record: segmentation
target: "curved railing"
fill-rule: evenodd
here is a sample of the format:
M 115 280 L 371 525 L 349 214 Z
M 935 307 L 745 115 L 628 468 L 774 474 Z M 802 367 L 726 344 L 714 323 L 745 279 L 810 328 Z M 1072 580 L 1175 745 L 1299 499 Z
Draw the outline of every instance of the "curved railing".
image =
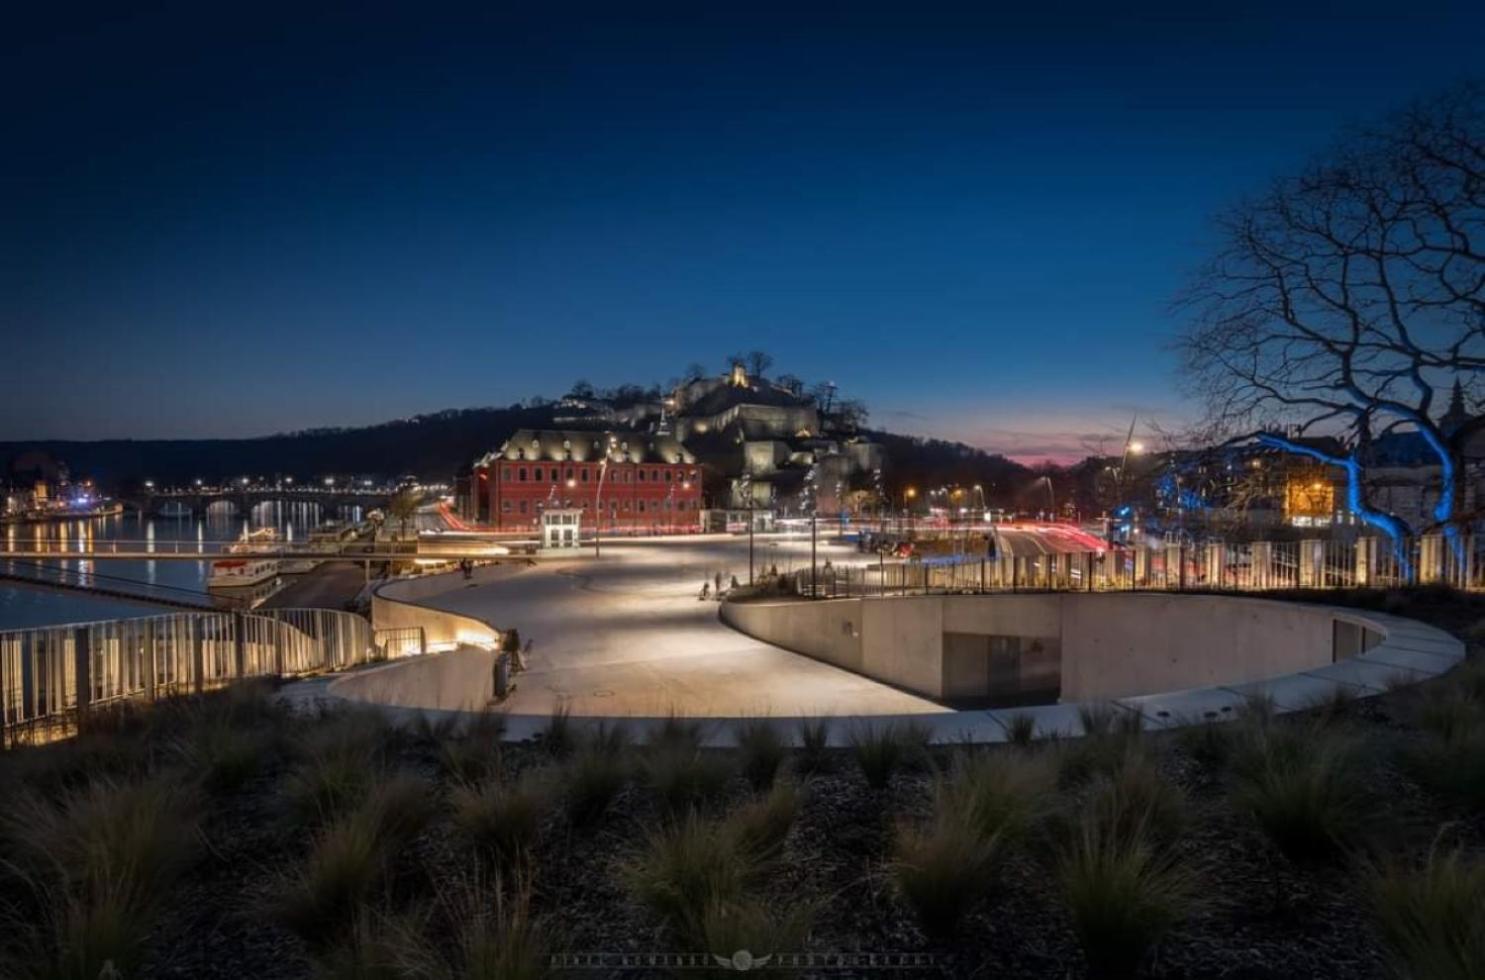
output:
M 344 668 L 383 659 L 366 618 L 352 613 L 326 609 L 284 609 L 253 612 L 200 612 L 4 631 L 0 631 L 0 718 L 7 743 L 28 731 L 38 735 L 59 733 L 91 707 L 129 699 L 146 700 L 213 689 L 242 678 L 290 676 Z

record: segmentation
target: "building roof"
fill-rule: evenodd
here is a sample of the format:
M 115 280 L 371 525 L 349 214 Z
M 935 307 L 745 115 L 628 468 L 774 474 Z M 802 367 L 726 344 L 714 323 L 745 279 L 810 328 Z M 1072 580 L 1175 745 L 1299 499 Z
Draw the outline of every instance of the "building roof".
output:
M 597 462 L 606 458 L 611 462 L 686 464 L 696 463 L 695 456 L 674 436 L 623 430 L 594 431 L 573 429 L 549 430 L 520 429 L 497 450 L 481 461 L 486 463 L 499 458 L 515 460 Z

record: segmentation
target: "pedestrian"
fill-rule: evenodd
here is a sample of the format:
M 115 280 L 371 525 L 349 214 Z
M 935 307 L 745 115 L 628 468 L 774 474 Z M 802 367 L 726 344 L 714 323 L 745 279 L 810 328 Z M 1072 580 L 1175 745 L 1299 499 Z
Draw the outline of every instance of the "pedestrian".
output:
M 719 570 L 714 575 L 715 591 L 719 596 L 722 590 L 723 573 Z
M 709 599 L 711 583 L 704 580 L 702 589 L 699 598 L 702 600 Z

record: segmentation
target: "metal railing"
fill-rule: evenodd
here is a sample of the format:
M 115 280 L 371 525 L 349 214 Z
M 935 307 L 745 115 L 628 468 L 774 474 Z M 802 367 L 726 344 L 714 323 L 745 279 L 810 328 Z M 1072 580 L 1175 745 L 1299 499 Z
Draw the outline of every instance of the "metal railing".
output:
M 1485 534 L 1462 536 L 1457 549 L 1440 534 L 1404 540 L 1399 553 L 1390 540 L 1368 536 L 1351 541 L 1328 540 L 1174 543 L 1157 541 L 1103 550 L 1018 556 L 1003 553 L 990 559 L 964 555 L 855 565 L 827 566 L 792 571 L 782 590 L 817 597 L 998 592 L 1029 590 L 1092 591 L 1130 590 L 1255 591 L 1294 589 L 1325 589 L 1440 584 L 1471 590 L 1485 589 Z
M 0 721 L 5 743 L 44 739 L 67 733 L 89 709 L 129 699 L 148 700 L 215 689 L 237 680 L 254 677 L 283 677 L 340 669 L 384 659 L 387 653 L 375 644 L 369 621 L 356 614 L 328 609 L 287 609 L 255 612 L 201 612 L 17 630 L 0 631 Z

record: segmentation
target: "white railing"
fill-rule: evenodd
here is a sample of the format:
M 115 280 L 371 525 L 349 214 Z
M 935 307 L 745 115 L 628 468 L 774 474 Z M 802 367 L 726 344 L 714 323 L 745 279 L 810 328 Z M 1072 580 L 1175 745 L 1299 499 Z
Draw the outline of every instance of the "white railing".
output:
M 831 596 L 957 593 L 1028 590 L 1095 591 L 1136 589 L 1251 592 L 1291 589 L 1326 589 L 1441 584 L 1469 590 L 1485 589 L 1485 535 L 1462 535 L 1457 549 L 1440 534 L 1404 540 L 1399 552 L 1388 538 L 1366 537 L 1352 541 L 1324 540 L 1175 543 L 1155 541 L 1094 551 L 980 558 L 966 555 L 837 566 L 808 567 L 790 573 L 784 589 L 803 595 Z
M 358 614 L 326 609 L 287 609 L 253 612 L 203 612 L 6 631 L 0 631 L 0 719 L 6 743 L 29 737 L 49 737 L 67 730 L 83 711 L 127 699 L 147 700 L 214 689 L 243 678 L 292 676 L 341 669 L 382 659 L 385 653 L 374 643 L 370 623 Z

